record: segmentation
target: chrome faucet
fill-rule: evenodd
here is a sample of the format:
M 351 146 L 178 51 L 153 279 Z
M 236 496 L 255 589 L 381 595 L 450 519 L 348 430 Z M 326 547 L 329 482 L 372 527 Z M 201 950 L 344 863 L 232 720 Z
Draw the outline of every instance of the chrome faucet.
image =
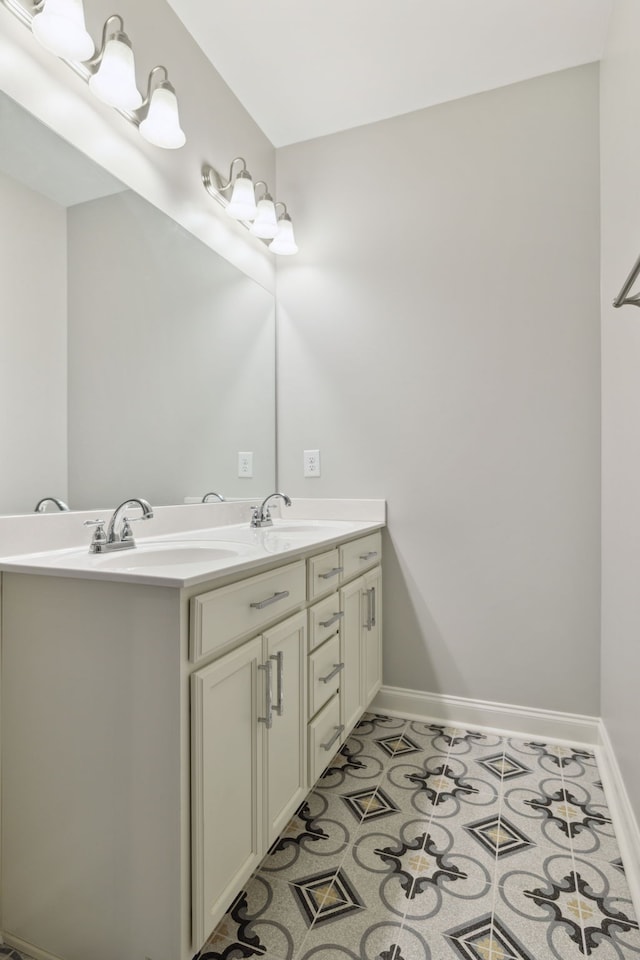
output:
M 291 506 L 291 500 L 286 494 L 277 492 L 267 496 L 259 507 L 252 507 L 253 511 L 250 524 L 251 528 L 272 526 L 273 522 L 268 504 L 273 498 L 281 498 L 287 507 Z
M 154 515 L 152 507 L 147 500 L 140 498 L 131 498 L 122 502 L 114 511 L 109 521 L 106 534 L 104 529 L 105 520 L 85 521 L 83 525 L 96 527 L 89 549 L 90 553 L 99 553 L 136 547 L 130 524 L 135 521 L 151 519 Z M 127 517 L 124 512 L 128 506 L 139 506 L 142 511 L 141 517 Z
M 46 512 L 46 507 L 48 503 L 52 503 L 61 511 L 69 511 L 70 509 L 66 502 L 54 497 L 44 497 L 36 505 L 34 512 L 41 513 Z
M 210 492 L 205 494 L 201 502 L 205 503 L 211 498 L 215 497 L 219 501 L 224 503 L 225 499 L 223 495 L 217 492 Z

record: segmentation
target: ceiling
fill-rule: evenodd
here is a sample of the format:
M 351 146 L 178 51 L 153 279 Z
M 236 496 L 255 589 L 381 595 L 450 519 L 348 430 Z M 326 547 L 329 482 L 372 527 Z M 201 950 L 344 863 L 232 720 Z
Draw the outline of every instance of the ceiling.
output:
M 613 0 L 261 0 L 167 0 L 256 123 L 276 147 L 340 131 L 432 105 L 600 59 L 603 51 Z

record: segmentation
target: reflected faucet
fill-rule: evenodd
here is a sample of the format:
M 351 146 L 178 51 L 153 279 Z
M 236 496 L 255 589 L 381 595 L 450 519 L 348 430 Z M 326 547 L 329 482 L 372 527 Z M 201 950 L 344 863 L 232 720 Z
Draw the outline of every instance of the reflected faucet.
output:
M 276 492 L 266 497 L 260 506 L 252 508 L 253 510 L 250 524 L 251 528 L 272 526 L 273 522 L 268 504 L 273 498 L 281 498 L 287 507 L 291 506 L 291 500 L 286 494 Z
M 97 527 L 89 548 L 91 553 L 99 553 L 136 547 L 130 524 L 135 521 L 151 519 L 154 515 L 152 507 L 147 500 L 140 498 L 131 498 L 122 502 L 114 511 L 109 521 L 106 534 L 103 530 L 105 520 L 85 521 L 83 525 Z M 128 506 L 139 506 L 142 512 L 140 517 L 127 517 L 124 512 Z
M 215 497 L 219 501 L 224 503 L 225 499 L 223 495 L 217 492 L 210 492 L 205 494 L 201 502 L 205 503 L 211 498 Z
M 69 506 L 63 500 L 53 497 L 43 497 L 36 505 L 34 513 L 45 513 L 47 504 L 52 503 L 61 511 L 65 512 L 70 510 Z

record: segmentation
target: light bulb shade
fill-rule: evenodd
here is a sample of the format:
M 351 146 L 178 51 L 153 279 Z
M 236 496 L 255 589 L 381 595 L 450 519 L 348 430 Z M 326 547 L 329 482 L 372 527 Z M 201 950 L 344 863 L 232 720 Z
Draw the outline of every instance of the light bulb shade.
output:
M 274 253 L 280 255 L 291 255 L 298 252 L 298 247 L 295 241 L 292 222 L 288 214 L 284 214 L 278 221 L 278 232 L 275 238 L 269 245 L 269 249 Z
M 89 80 L 89 87 L 99 99 L 111 106 L 125 110 L 134 110 L 141 106 L 143 99 L 136 86 L 133 50 L 125 34 L 119 33 L 107 40 L 100 65 L 97 71 Z
M 256 206 L 253 182 L 249 173 L 245 171 L 241 171 L 238 175 L 234 183 L 231 199 L 226 209 L 227 213 L 234 218 L 240 220 L 253 220 L 256 215 Z
M 250 229 L 252 234 L 262 239 L 272 239 L 276 237 L 278 230 L 278 222 L 274 202 L 270 195 L 266 194 L 258 203 L 255 219 Z
M 46 0 L 43 9 L 35 14 L 32 21 L 32 30 L 34 35 L 45 48 L 61 58 L 82 62 L 90 59 L 94 55 L 95 49 L 93 41 L 86 29 L 82 0 Z
M 176 149 L 182 147 L 186 141 L 186 137 L 180 126 L 177 100 L 175 92 L 169 83 L 164 82 L 155 89 L 151 97 L 147 114 L 145 118 L 140 124 L 139 129 L 141 136 L 151 144 L 167 149 Z

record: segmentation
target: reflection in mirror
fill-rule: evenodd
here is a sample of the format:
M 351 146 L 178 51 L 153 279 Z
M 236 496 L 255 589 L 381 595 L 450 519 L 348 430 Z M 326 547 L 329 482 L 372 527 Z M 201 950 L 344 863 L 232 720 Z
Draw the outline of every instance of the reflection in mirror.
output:
M 4 305 L 0 319 L 0 514 L 31 513 L 43 497 L 55 497 L 77 510 L 109 506 L 131 496 L 143 496 L 155 505 L 201 500 L 206 492 L 217 490 L 226 498 L 259 496 L 275 486 L 275 321 L 272 295 L 147 202 L 123 186 L 4 96 L 0 94 L 0 285 Z M 253 452 L 253 477 L 238 478 L 238 451 Z

